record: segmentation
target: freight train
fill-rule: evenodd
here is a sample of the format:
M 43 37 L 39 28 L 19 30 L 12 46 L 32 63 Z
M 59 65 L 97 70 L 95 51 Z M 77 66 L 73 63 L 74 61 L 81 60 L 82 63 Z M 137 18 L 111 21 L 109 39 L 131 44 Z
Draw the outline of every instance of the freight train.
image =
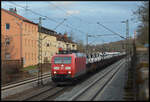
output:
M 97 53 L 87 54 L 75 52 L 70 52 L 62 51 L 62 52 L 53 56 L 51 62 L 51 75 L 52 81 L 56 83 L 59 82 L 64 82 L 68 81 L 72 82 L 78 79 L 84 75 L 84 74 L 95 71 L 105 66 L 109 65 L 114 62 L 118 60 L 124 56 L 125 56 L 125 53 L 119 53 L 121 52 L 115 53 Z

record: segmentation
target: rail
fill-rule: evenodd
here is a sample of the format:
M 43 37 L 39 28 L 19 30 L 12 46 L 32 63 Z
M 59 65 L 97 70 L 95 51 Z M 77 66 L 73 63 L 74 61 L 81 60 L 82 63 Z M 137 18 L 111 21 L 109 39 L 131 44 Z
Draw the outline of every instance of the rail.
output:
M 108 73 L 111 73 L 114 69 L 113 68 L 109 70 L 101 76 L 99 77 L 94 81 L 80 91 L 70 98 L 69 101 L 75 100 L 83 94 L 85 93 L 83 92 L 85 92 L 89 89 L 95 84 L 99 81 L 103 79 L 104 77 L 108 75 Z M 120 66 L 125 62 L 123 62 L 116 67 L 118 68 L 115 68 L 116 70 L 113 74 L 111 78 L 107 80 L 105 84 L 101 87 L 101 89 L 96 92 L 96 94 L 89 100 L 93 100 L 96 96 L 106 85 L 109 81 L 110 79 L 111 81 L 111 79 L 115 74 L 115 73 L 119 72 L 118 71 L 121 67 Z

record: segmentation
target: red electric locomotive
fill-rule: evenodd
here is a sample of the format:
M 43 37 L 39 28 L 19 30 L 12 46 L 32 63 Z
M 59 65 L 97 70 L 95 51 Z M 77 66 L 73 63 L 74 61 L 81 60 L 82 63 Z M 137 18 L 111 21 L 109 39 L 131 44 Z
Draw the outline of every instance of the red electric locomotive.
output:
M 74 79 L 76 79 L 86 73 L 86 56 L 84 54 L 78 53 L 72 53 L 68 54 L 57 54 L 52 57 L 51 64 L 51 76 L 53 81 L 56 82 L 74 81 Z

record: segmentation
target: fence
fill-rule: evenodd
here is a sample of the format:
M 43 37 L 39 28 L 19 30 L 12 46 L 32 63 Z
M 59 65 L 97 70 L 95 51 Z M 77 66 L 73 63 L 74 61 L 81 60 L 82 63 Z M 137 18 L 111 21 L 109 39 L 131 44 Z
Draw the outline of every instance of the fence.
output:
M 5 84 L 6 84 L 15 80 L 16 80 L 21 77 L 21 71 L 23 67 L 23 60 L 1 60 L 2 64 L 1 66 L 1 70 L 2 74 L 1 73 L 2 77 L 1 76 L 2 80 L 2 85 Z

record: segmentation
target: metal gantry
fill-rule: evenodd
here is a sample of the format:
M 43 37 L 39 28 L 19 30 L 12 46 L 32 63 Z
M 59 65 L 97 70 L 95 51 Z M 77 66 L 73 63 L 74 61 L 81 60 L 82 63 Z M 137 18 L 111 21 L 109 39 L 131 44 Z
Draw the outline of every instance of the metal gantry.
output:
M 42 74 L 43 74 L 42 65 L 42 36 L 40 32 L 41 32 L 41 29 L 42 19 L 43 18 L 39 17 L 39 23 L 38 28 L 39 32 L 38 41 L 38 85 L 43 85 Z
M 126 24 L 126 55 L 127 55 L 126 60 L 126 64 L 127 70 L 129 66 L 129 62 L 130 54 L 129 56 L 130 52 L 129 49 L 130 51 L 129 46 L 129 23 L 128 19 L 125 21 L 123 21 L 121 22 Z

